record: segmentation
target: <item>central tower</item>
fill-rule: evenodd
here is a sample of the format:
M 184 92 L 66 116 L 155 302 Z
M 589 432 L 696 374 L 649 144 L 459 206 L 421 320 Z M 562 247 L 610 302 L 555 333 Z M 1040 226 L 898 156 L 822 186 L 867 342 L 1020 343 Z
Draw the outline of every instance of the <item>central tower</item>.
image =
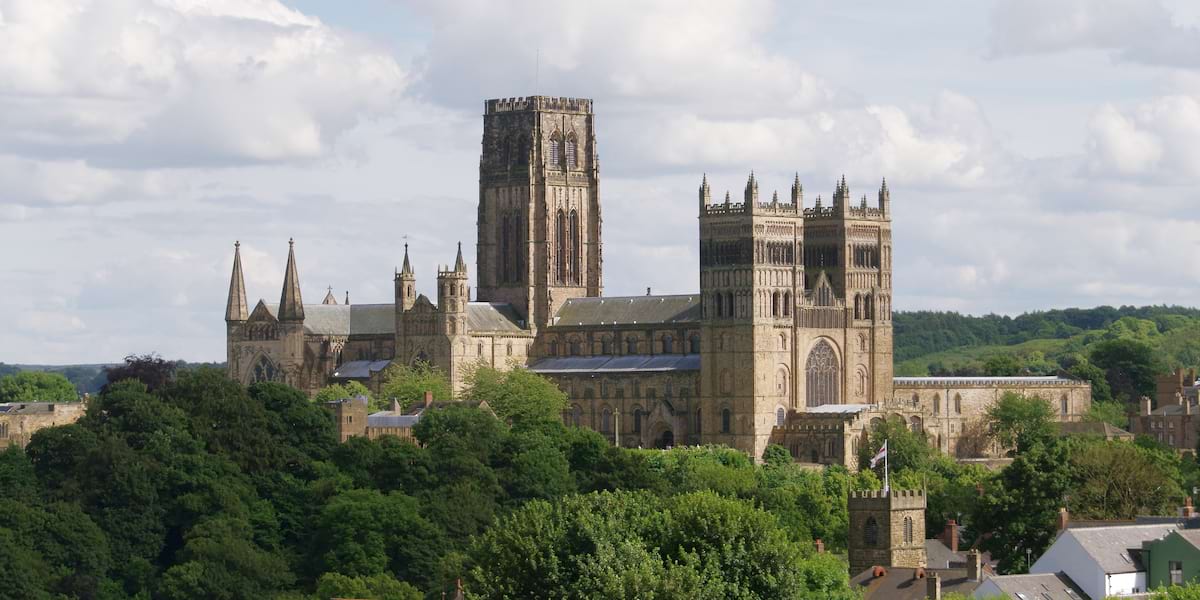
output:
M 602 294 L 601 219 L 598 191 L 598 165 L 591 99 L 534 96 L 486 101 L 479 182 L 477 269 L 477 300 L 511 304 L 530 329 L 547 325 L 567 299 Z

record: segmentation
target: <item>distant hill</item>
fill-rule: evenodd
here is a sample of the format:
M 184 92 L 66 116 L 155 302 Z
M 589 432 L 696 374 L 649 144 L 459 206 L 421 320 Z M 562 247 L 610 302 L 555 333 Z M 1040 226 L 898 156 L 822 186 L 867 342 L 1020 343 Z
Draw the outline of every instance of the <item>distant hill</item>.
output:
M 107 381 L 105 369 L 119 363 L 89 364 L 61 365 L 10 364 L 0 363 L 0 377 L 22 371 L 40 371 L 60 373 L 73 383 L 80 394 L 95 394 Z M 184 361 L 175 361 L 179 368 L 188 368 L 202 366 L 211 366 L 224 367 L 224 363 L 191 363 Z
M 995 315 L 973 316 L 950 312 L 898 312 L 893 315 L 896 375 L 985 375 L 987 361 L 998 356 L 1015 356 L 1027 373 L 1051 374 L 1073 363 L 1076 356 L 1087 356 L 1097 342 L 1114 339 L 1135 339 L 1152 347 L 1166 367 L 1200 365 L 1200 309 L 1180 306 L 1113 307 L 1103 306 L 1089 309 L 1068 309 L 1033 312 L 1014 317 Z

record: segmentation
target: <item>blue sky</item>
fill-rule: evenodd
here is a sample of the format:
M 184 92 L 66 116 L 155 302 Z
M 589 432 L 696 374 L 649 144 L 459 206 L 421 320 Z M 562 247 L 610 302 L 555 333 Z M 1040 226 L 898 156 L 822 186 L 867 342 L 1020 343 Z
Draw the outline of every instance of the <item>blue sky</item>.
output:
M 595 98 L 602 177 L 606 294 L 689 292 L 697 289 L 695 189 L 703 172 L 718 192 L 740 189 L 753 168 L 765 193 L 785 191 L 798 171 L 810 202 L 845 173 L 854 194 L 872 194 L 885 175 L 893 192 L 896 308 L 1008 313 L 1099 304 L 1194 303 L 1200 291 L 1200 197 L 1200 8 L 1183 1 L 1126 0 L 862 2 L 551 2 L 354 0 L 0 0 L 0 253 L 0 362 L 51 363 L 111 361 L 136 351 L 194 360 L 220 360 L 224 345 L 223 307 L 234 240 L 242 240 L 250 300 L 278 298 L 288 237 L 295 237 L 304 296 L 318 302 L 328 285 L 357 302 L 390 302 L 390 278 L 408 235 L 420 285 L 428 290 L 437 264 L 451 262 L 456 241 L 472 247 L 481 108 L 484 99 L 538 93 Z

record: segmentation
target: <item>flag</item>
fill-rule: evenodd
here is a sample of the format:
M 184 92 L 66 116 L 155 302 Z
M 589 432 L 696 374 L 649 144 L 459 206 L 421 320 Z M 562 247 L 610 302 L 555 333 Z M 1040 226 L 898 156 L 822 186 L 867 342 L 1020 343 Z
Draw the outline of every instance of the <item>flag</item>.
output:
M 870 460 L 869 468 L 875 468 L 876 464 L 887 456 L 887 440 L 885 440 L 881 448 L 877 454 Z

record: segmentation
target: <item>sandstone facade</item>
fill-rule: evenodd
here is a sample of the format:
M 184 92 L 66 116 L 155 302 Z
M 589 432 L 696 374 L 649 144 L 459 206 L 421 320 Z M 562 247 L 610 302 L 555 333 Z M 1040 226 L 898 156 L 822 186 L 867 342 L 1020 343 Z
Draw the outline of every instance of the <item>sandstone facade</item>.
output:
M 58 403 L 32 402 L 34 403 L 10 403 L 0 404 L 0 449 L 12 444 L 24 448 L 29 442 L 33 433 L 43 428 L 74 423 L 86 412 L 86 404 L 82 402 Z

